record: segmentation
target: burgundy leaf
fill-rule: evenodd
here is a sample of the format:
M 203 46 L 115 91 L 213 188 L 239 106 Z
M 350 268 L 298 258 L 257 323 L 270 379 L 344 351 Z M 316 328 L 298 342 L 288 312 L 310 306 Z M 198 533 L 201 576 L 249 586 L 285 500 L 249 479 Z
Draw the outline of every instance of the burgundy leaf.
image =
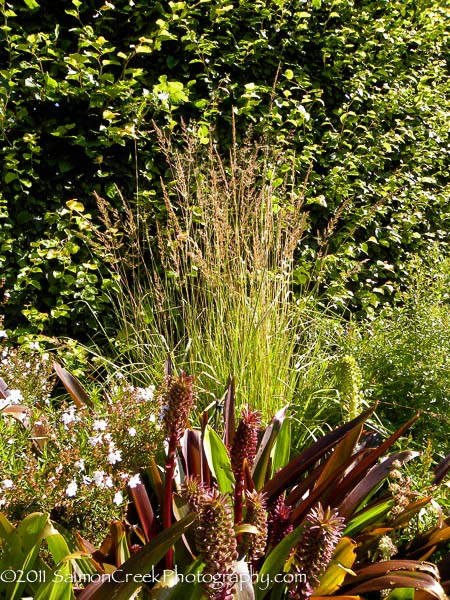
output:
M 294 483 L 312 466 L 320 459 L 336 444 L 343 439 L 346 434 L 367 420 L 373 413 L 376 406 L 368 409 L 360 415 L 351 421 L 341 426 L 322 437 L 283 468 L 268 482 L 264 486 L 262 491 L 266 494 L 268 503 L 272 502 L 290 486 Z
M 93 407 L 93 404 L 85 390 L 76 378 L 69 373 L 66 369 L 54 361 L 53 365 L 56 373 L 78 408 L 82 408 L 86 406 Z
M 387 458 L 380 463 L 371 468 L 366 475 L 347 495 L 340 503 L 338 507 L 339 514 L 347 519 L 369 493 L 382 481 L 386 478 L 388 474 L 396 468 L 394 463 L 398 462 L 402 464 L 420 455 L 420 452 L 410 451 L 404 451 Z
M 434 477 L 432 483 L 434 485 L 439 485 L 443 480 L 447 474 L 450 469 L 450 453 L 434 468 Z
M 147 542 L 151 540 L 156 535 L 157 526 L 153 509 L 145 487 L 143 484 L 138 484 L 134 487 L 130 488 L 131 495 L 133 499 L 140 522 Z

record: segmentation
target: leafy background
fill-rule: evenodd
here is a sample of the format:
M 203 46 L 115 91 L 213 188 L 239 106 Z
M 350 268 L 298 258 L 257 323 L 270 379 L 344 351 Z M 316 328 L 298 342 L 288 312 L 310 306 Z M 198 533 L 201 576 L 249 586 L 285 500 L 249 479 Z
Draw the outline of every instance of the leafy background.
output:
M 2 2 L 0 103 L 2 165 L 0 263 L 10 295 L 6 325 L 21 338 L 30 333 L 92 335 L 98 315 L 107 320 L 107 292 L 115 282 L 102 269 L 102 257 L 88 250 L 82 238 L 84 221 L 76 209 L 95 215 L 93 190 L 119 204 L 117 190 L 135 204 L 150 231 L 166 218 L 159 180 L 168 173 L 153 130 L 153 121 L 181 142 L 181 122 L 188 123 L 205 146 L 213 138 L 220 151 L 226 152 L 235 136 L 238 141 L 249 134 L 260 143 L 285 149 L 287 165 L 294 156 L 297 181 L 306 183 L 307 230 L 297 256 L 296 282 L 301 288 L 319 285 L 325 303 L 370 315 L 386 298 L 391 299 L 413 253 L 427 251 L 431 242 L 438 242 L 441 253 L 446 253 L 449 218 L 448 34 L 450 13 L 447 3 L 428 1 L 319 1 L 228 2 L 205 0 L 193 3 L 132 1 L 58 3 L 28 0 L 22 2 Z

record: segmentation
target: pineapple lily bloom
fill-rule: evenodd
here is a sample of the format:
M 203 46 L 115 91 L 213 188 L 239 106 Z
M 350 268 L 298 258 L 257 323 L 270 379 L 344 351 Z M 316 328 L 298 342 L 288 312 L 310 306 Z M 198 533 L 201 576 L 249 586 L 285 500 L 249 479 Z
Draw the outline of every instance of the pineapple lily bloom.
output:
M 233 514 L 230 497 L 222 494 L 215 490 L 211 492 L 206 489 L 195 479 L 187 479 L 184 486 L 183 494 L 189 505 L 198 515 L 195 532 L 195 539 L 197 548 L 205 565 L 203 570 L 204 580 L 203 586 L 208 597 L 212 600 L 231 600 L 233 596 L 232 588 L 233 584 L 231 576 L 235 570 L 235 562 L 238 558 L 236 538 L 234 529 Z
M 305 529 L 295 550 L 292 559 L 293 570 L 297 573 L 306 575 L 306 583 L 290 588 L 289 597 L 298 600 L 305 600 L 313 594 L 314 588 L 318 586 L 320 578 L 325 572 L 344 529 L 344 519 L 339 516 L 336 509 L 324 508 L 319 502 L 316 507 L 310 510 L 305 521 Z
M 161 393 L 163 400 L 164 411 L 163 416 L 163 421 L 166 439 L 168 443 L 168 449 L 165 468 L 165 483 L 163 513 L 162 515 L 164 528 L 169 528 L 172 520 L 172 490 L 176 459 L 175 455 L 177 446 L 180 439 L 183 434 L 189 415 L 194 405 L 195 397 L 193 389 L 193 382 L 194 378 L 182 372 L 180 376 L 176 377 L 170 375 L 166 377 L 163 389 Z M 166 554 L 166 569 L 172 569 L 173 565 L 173 549 Z
M 231 464 L 235 479 L 235 502 L 234 507 L 235 523 L 238 524 L 242 522 L 242 506 L 243 484 L 243 471 L 244 461 L 248 462 L 249 468 L 253 465 L 256 453 L 258 438 L 258 429 L 261 422 L 260 413 L 247 408 L 242 411 L 242 416 L 235 434 L 230 452 Z

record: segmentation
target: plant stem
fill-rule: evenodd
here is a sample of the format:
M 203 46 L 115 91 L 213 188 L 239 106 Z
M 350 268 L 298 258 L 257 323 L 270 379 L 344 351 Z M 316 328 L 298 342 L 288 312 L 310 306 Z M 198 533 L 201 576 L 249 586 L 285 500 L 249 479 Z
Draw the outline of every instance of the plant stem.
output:
M 242 523 L 243 504 L 242 500 L 243 490 L 243 481 L 242 476 L 237 476 L 235 486 L 234 511 L 234 517 L 235 525 L 238 525 Z M 242 536 L 238 534 L 237 540 L 238 545 L 242 540 Z M 235 477 L 237 474 L 235 472 Z
M 164 530 L 169 529 L 171 525 L 172 514 L 173 483 L 175 468 L 175 455 L 177 443 L 176 435 L 169 438 L 169 445 L 165 468 L 166 475 L 165 480 L 164 500 L 162 517 Z M 170 548 L 165 557 L 165 565 L 166 569 L 173 569 L 173 548 Z

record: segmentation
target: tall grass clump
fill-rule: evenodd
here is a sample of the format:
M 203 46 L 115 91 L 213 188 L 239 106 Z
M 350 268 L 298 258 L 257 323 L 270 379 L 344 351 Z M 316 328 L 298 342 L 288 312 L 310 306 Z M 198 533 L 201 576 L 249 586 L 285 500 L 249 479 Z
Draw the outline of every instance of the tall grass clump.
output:
M 302 418 L 311 407 L 326 373 L 323 361 L 315 359 L 322 350 L 319 341 L 321 327 L 316 323 L 312 297 L 304 294 L 300 300 L 294 298 L 292 290 L 294 255 L 307 225 L 304 196 L 306 181 L 296 183 L 292 161 L 270 148 L 252 145 L 234 146 L 225 159 L 212 143 L 206 148 L 198 143 L 192 133 L 186 133 L 183 148 L 175 147 L 170 138 L 157 131 L 160 147 L 167 163 L 169 175 L 161 184 L 165 221 L 149 227 L 149 213 L 142 207 L 125 205 L 122 217 L 101 198 L 97 197 L 103 224 L 96 230 L 97 238 L 107 250 L 118 284 L 118 291 L 113 300 L 121 325 L 115 361 L 130 362 L 135 370 L 157 374 L 168 352 L 182 369 L 199 373 L 199 387 L 214 399 L 220 398 L 230 374 L 235 379 L 241 404 L 249 402 L 266 417 L 283 404 L 294 401 Z M 319 415 L 320 407 L 315 403 L 314 414 Z M 300 399 L 298 394 L 301 387 L 305 392 Z

